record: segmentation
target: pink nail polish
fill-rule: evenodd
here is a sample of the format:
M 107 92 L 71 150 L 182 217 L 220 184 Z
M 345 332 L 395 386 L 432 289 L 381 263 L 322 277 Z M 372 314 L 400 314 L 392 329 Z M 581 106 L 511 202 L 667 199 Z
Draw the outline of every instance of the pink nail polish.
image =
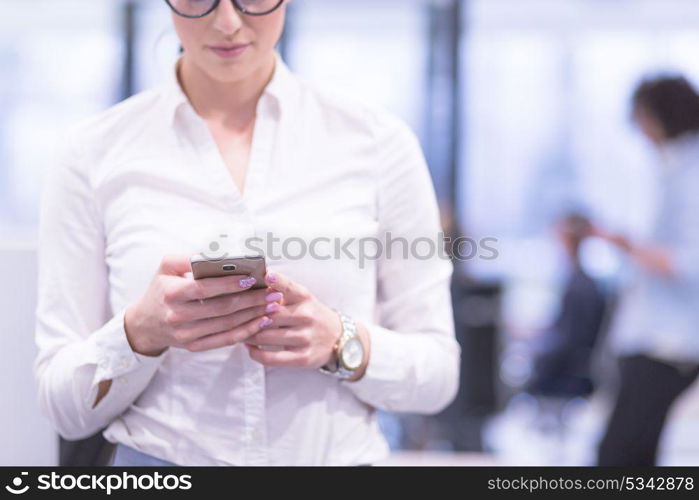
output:
M 259 323 L 260 328 L 264 328 L 271 325 L 272 324 L 272 320 L 269 318 L 265 318 Z
M 250 277 L 248 278 L 240 279 L 239 284 L 241 288 L 246 289 L 251 287 L 256 283 L 256 279 L 254 277 Z
M 280 304 L 276 303 L 271 303 L 266 306 L 265 311 L 269 313 L 278 311 L 280 308 Z
M 280 301 L 283 296 L 284 295 L 280 292 L 275 292 L 268 294 L 266 297 L 266 301 L 271 302 L 278 301 L 279 299 Z
M 277 277 L 275 273 L 270 273 L 272 272 L 268 273 L 267 278 L 270 283 L 276 283 L 277 281 Z

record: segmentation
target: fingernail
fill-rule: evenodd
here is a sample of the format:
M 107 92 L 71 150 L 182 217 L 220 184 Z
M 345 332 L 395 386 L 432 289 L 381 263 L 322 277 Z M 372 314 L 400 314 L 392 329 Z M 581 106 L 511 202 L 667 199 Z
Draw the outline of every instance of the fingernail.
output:
M 265 297 L 267 302 L 272 302 L 280 300 L 283 296 L 284 295 L 280 292 L 274 292 L 269 294 Z
M 267 274 L 267 280 L 271 283 L 276 283 L 277 279 L 277 275 L 275 273 L 271 273 L 271 272 Z
M 272 324 L 272 319 L 268 318 L 264 318 L 259 324 L 260 328 L 264 328 Z
M 269 313 L 278 311 L 280 308 L 280 304 L 276 303 L 271 303 L 266 306 L 265 311 Z
M 250 277 L 248 278 L 240 279 L 239 284 L 241 288 L 246 289 L 251 287 L 256 283 L 256 279 L 254 277 Z

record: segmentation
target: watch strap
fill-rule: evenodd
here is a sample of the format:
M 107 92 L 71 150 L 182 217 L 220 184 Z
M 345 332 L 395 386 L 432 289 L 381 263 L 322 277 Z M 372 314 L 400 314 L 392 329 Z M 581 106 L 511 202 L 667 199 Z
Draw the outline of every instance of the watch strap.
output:
M 334 347 L 335 355 L 334 360 L 330 363 L 318 369 L 323 373 L 331 375 L 343 379 L 347 379 L 352 377 L 356 370 L 350 370 L 344 367 L 341 361 L 341 349 L 348 340 L 357 336 L 357 331 L 356 324 L 351 317 L 335 309 L 333 309 L 339 316 L 342 326 L 342 330 L 339 338 Z

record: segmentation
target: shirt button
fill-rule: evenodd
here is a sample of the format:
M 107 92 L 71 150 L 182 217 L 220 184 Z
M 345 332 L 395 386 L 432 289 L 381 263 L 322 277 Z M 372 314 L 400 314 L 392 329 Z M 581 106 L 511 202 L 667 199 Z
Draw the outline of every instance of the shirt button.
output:
M 127 378 L 124 376 L 119 376 L 117 379 L 117 381 L 121 384 L 123 384 L 127 382 Z

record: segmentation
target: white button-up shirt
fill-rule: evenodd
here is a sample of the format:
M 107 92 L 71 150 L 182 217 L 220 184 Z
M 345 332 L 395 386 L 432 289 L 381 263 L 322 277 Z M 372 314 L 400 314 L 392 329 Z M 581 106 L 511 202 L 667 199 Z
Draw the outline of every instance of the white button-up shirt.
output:
M 174 70 L 163 85 L 143 92 L 67 130 L 44 188 L 39 234 L 39 289 L 36 337 L 39 353 L 34 366 L 41 408 L 64 438 L 79 440 L 104 428 L 104 438 L 181 465 L 276 465 L 373 463 L 386 457 L 389 450 L 377 424 L 375 409 L 433 414 L 444 408 L 457 392 L 460 350 L 455 338 L 449 284 L 453 268 L 449 260 L 420 248 L 404 256 L 401 243 L 394 243 L 392 256 L 372 250 L 362 259 L 325 241 L 302 256 L 302 243 L 320 235 L 345 242 L 387 235 L 413 243 L 420 237 L 436 241 L 440 230 L 437 203 L 425 161 L 415 135 L 397 117 L 316 88 L 293 74 L 276 53 L 276 72 L 259 100 L 245 187 L 242 196 L 224 163 L 205 121 L 196 113 L 181 89 Z M 251 254 L 249 240 L 267 236 L 288 244 L 263 248 L 269 266 L 307 287 L 318 299 L 364 323 L 371 337 L 371 357 L 365 376 L 357 382 L 343 381 L 311 369 L 266 367 L 250 359 L 244 346 L 236 345 L 198 353 L 172 347 L 156 358 L 132 352 L 124 331 L 124 310 L 144 293 L 165 254 Z M 108 394 L 93 408 L 100 380 L 113 380 Z
M 662 150 L 664 163 L 659 166 L 660 197 L 651 233 L 644 242 L 647 246 L 662 248 L 669 253 L 677 278 L 669 278 L 649 271 L 632 262 L 632 276 L 628 287 L 623 293 L 613 320 L 610 336 L 612 349 L 621 356 L 643 354 L 669 362 L 685 363 L 691 366 L 699 362 L 699 336 L 697 329 L 699 312 L 699 133 L 691 132 L 664 143 Z

